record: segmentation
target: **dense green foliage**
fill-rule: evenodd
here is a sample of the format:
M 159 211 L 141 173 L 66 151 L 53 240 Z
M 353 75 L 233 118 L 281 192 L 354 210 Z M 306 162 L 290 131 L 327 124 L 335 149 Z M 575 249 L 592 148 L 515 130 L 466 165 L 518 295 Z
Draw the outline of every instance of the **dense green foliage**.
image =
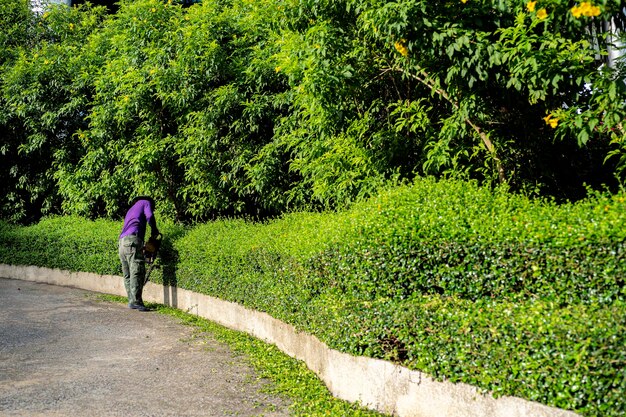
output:
M 84 220 L 76 217 L 56 217 L 47 219 L 36 225 L 26 228 L 21 228 L 3 223 L 1 225 L 2 245 L 0 249 L 2 261 L 9 264 L 43 266 L 74 271 L 94 271 L 104 274 L 121 274 L 121 268 L 117 263 L 117 237 L 120 233 L 113 226 L 113 222 L 100 220 L 86 224 Z
M 149 193 L 159 202 L 159 217 L 177 220 L 280 216 L 261 225 L 242 220 L 218 220 L 191 229 L 166 224 L 162 266 L 151 278 L 228 299 L 274 315 L 322 338 L 328 345 L 344 351 L 390 359 L 441 378 L 468 382 L 495 393 L 516 395 L 597 417 L 625 414 L 625 237 L 624 193 L 588 197 L 576 203 L 555 204 L 506 194 L 512 190 L 573 201 L 604 184 L 614 191 L 626 172 L 626 65 L 608 58 L 619 37 L 624 42 L 626 17 L 621 1 L 525 0 L 357 0 L 207 0 L 185 7 L 173 0 L 121 0 L 115 14 L 86 3 L 74 8 L 56 6 L 39 15 L 31 12 L 27 0 L 0 0 L 0 219 L 30 223 L 45 214 L 119 218 L 132 195 Z M 51 217 L 25 228 L 0 223 L 1 262 L 119 274 L 115 243 L 120 225 L 109 220 L 87 221 L 77 217 Z M 414 180 L 424 175 L 470 179 L 495 189 L 479 188 L 474 182 Z M 303 209 L 349 208 L 335 213 L 297 213 Z M 378 195 L 389 184 L 404 184 Z
M 72 271 L 89 271 L 107 275 L 121 275 L 121 267 L 118 256 L 118 237 L 121 231 L 121 223 L 105 220 L 96 220 L 92 221 L 73 216 L 66 217 L 50 217 L 28 227 L 20 227 L 2 222 L 0 224 L 0 258 L 3 263 L 19 265 L 31 265 L 56 268 Z M 168 236 L 168 240 L 162 243 L 162 262 L 168 264 L 162 269 L 170 274 L 169 266 L 176 262 L 171 246 L 171 241 L 181 236 L 185 232 L 182 227 L 160 222 L 159 227 L 160 231 Z M 162 270 L 153 275 L 163 275 Z
M 375 0 L 204 0 L 189 7 L 166 0 L 122 0 L 113 15 L 98 6 L 54 7 L 39 16 L 30 11 L 27 0 L 0 0 L 0 149 L 1 179 L 0 217 L 14 221 L 32 221 L 42 214 L 66 213 L 93 216 L 119 216 L 131 196 L 148 193 L 164 203 L 163 214 L 176 219 L 207 219 L 234 214 L 261 216 L 277 214 L 291 209 L 341 207 L 375 193 L 383 184 L 424 174 L 472 178 L 488 183 L 506 183 L 513 189 L 577 200 L 585 194 L 584 185 L 615 185 L 614 174 L 622 176 L 626 152 L 624 62 L 607 60 L 626 20 L 620 1 L 520 0 L 379 1 Z M 611 19 L 613 31 L 602 24 Z
M 512 395 L 579 412 L 586 416 L 618 416 L 626 413 L 624 366 L 626 362 L 626 263 L 623 258 L 626 233 L 626 196 L 622 193 L 610 196 L 598 195 L 576 203 L 558 205 L 548 201 L 535 201 L 461 181 L 418 180 L 414 184 L 393 188 L 346 211 L 323 213 L 292 213 L 262 224 L 237 220 L 220 220 L 186 229 L 170 225 L 162 227 L 166 237 L 162 266 L 150 278 L 218 297 L 268 313 L 318 337 L 331 347 L 350 353 L 388 359 L 439 378 L 467 382 L 498 395 Z M 28 264 L 120 274 L 114 240 L 120 224 L 74 218 L 50 218 L 28 228 L 2 224 L 0 231 L 0 263 Z
M 621 398 L 626 382 L 623 373 L 625 316 L 624 207 L 624 196 L 603 197 L 565 206 L 529 201 L 454 181 L 439 183 L 420 181 L 417 186 L 401 187 L 343 213 L 321 215 L 297 214 L 260 226 L 242 222 L 216 222 L 195 228 L 175 245 L 181 255 L 176 277 L 179 285 L 224 298 L 270 313 L 322 338 L 329 345 L 340 350 L 393 360 L 442 378 L 467 382 L 499 394 L 517 395 L 592 416 L 621 415 L 626 406 Z

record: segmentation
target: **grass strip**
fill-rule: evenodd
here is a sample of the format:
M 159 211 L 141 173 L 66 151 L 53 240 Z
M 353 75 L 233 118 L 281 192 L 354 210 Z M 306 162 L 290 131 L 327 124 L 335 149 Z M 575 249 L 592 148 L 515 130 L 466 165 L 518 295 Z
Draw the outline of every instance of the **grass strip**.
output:
M 291 414 L 295 417 L 336 416 L 351 417 L 387 416 L 362 407 L 358 404 L 351 403 L 333 397 L 324 384 L 303 362 L 290 357 L 271 344 L 264 342 L 245 333 L 232 330 L 206 319 L 161 304 L 147 303 L 146 305 L 156 312 L 176 318 L 183 324 L 191 326 L 200 332 L 206 333 L 216 340 L 226 344 L 246 362 L 251 365 L 259 377 L 268 379 L 271 383 L 266 385 L 267 393 L 287 398 L 291 404 Z M 98 299 L 111 302 L 126 303 L 126 297 L 107 295 L 99 295 Z

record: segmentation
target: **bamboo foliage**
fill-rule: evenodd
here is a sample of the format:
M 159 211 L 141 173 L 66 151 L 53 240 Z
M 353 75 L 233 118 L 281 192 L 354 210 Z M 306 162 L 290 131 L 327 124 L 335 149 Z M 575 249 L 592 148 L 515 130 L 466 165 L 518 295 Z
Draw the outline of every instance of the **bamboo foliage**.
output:
M 39 15 L 30 12 L 26 1 L 0 0 L 2 78 L 0 84 L 3 179 L 2 217 L 25 221 L 47 213 L 62 212 L 93 216 L 118 216 L 132 194 L 150 194 L 162 201 L 163 214 L 180 220 L 205 219 L 226 215 L 267 216 L 294 209 L 343 207 L 377 192 L 381 185 L 428 175 L 476 179 L 487 184 L 506 184 L 513 190 L 570 199 L 582 198 L 587 187 L 615 186 L 626 168 L 624 62 L 615 58 L 606 66 L 607 58 L 623 39 L 624 10 L 617 0 L 587 2 L 495 0 L 422 1 L 208 0 L 185 7 L 174 1 L 150 0 L 122 1 L 116 14 L 88 5 L 72 8 L 56 6 Z

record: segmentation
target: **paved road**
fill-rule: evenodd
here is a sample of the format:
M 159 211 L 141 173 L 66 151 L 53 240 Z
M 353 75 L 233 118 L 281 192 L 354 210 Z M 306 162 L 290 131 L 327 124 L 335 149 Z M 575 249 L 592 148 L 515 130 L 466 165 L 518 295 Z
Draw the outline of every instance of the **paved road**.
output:
M 280 417 L 290 415 L 285 401 L 262 392 L 264 381 L 259 380 L 251 369 L 225 346 L 205 335 L 199 337 L 192 328 L 178 323 L 176 319 L 153 312 L 141 312 L 129 309 L 124 305 L 100 301 L 94 294 L 80 290 L 0 278 L 0 416 L 255 416 Z

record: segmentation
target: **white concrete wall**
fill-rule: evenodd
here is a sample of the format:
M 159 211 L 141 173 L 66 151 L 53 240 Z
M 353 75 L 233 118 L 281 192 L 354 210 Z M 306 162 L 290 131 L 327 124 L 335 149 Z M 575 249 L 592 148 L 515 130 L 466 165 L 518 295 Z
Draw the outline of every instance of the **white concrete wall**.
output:
M 426 374 L 380 360 L 353 356 L 330 349 L 314 336 L 298 332 L 294 327 L 275 319 L 267 314 L 245 308 L 240 305 L 178 288 L 149 283 L 144 290 L 144 300 L 169 305 L 205 318 L 232 329 L 244 332 L 275 345 L 285 353 L 302 361 L 325 382 L 332 394 L 339 398 L 352 402 L 358 401 L 363 405 L 382 412 L 404 417 L 574 417 L 578 414 L 513 397 L 503 397 L 495 399 L 466 384 L 435 381 Z M 72 272 L 29 266 L 0 265 L 0 277 L 25 280 L 79 288 L 91 291 L 126 296 L 122 277 Z

